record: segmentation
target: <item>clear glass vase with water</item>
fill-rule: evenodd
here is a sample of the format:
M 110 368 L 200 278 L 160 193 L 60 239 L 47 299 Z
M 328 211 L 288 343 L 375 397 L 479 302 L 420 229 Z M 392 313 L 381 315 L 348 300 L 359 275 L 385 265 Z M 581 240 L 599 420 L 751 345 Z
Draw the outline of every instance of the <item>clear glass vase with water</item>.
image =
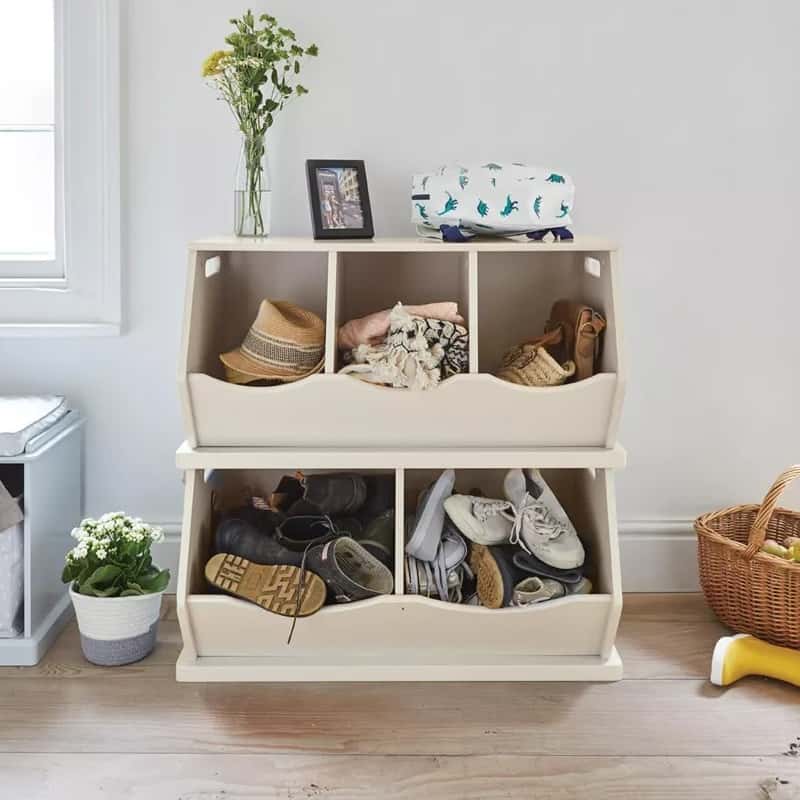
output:
M 266 236 L 270 234 L 271 186 L 264 136 L 244 136 L 236 174 L 234 214 L 234 229 L 236 235 L 253 237 Z

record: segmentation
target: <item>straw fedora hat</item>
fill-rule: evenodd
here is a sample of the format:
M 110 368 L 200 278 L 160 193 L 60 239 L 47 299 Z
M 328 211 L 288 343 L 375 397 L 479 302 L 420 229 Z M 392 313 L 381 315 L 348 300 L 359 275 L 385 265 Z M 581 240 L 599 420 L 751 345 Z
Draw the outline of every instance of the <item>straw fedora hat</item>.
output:
M 273 301 L 266 299 L 261 302 L 257 317 L 239 348 L 219 355 L 225 368 L 227 381 L 244 384 L 259 380 L 272 380 L 282 382 L 289 382 L 298 380 L 320 371 L 324 363 L 325 323 L 315 314 L 286 301 Z

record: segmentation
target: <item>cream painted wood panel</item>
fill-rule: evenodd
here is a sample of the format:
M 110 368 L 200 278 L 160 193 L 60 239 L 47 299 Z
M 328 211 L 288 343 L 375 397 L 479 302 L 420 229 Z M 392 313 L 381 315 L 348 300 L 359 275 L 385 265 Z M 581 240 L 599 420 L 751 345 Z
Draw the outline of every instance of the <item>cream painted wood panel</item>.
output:
M 388 596 L 347 604 L 327 606 L 312 616 L 298 620 L 291 645 L 285 643 L 292 623 L 290 618 L 266 613 L 256 605 L 233 598 L 207 595 L 190 595 L 187 604 L 199 656 L 234 657 L 272 656 L 288 659 L 315 656 L 328 664 L 340 661 L 355 663 L 362 657 L 370 664 L 398 662 L 401 666 L 440 660 L 447 662 L 476 661 L 476 653 L 497 658 L 519 655 L 599 655 L 612 603 L 610 595 L 598 594 L 556 600 L 532 609 L 490 609 L 447 603 L 418 596 Z M 405 662 L 404 654 L 413 653 L 413 658 Z
M 466 442 L 475 447 L 531 447 L 606 446 L 617 383 L 616 374 L 599 374 L 578 383 L 552 388 L 520 387 L 487 374 L 460 375 L 450 378 L 433 391 L 413 392 L 369 384 L 347 375 L 315 375 L 295 383 L 272 387 L 238 386 L 202 373 L 190 373 L 187 381 L 197 440 L 204 447 L 341 447 L 374 447 L 380 442 L 381 447 L 457 447 Z

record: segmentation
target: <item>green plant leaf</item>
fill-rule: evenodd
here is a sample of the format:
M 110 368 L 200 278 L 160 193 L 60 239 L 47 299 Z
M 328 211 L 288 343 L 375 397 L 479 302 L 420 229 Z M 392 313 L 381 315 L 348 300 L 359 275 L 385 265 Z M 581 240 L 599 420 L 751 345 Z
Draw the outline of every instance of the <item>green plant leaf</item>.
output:
M 297 84 L 295 88 L 296 93 L 299 97 L 303 95 L 308 94 L 308 90 L 303 86 L 301 84 Z
M 153 593 L 163 591 L 169 583 L 170 575 L 169 570 L 163 570 L 153 575 L 140 579 L 140 583 L 141 587 L 145 593 Z
M 86 580 L 87 585 L 97 586 L 113 582 L 123 571 L 118 566 L 106 564 L 96 568 Z
M 113 585 L 105 588 L 92 587 L 92 592 L 94 596 L 101 597 L 107 597 L 118 596 L 120 593 L 120 587 Z
M 318 56 L 319 52 L 317 44 L 312 44 L 307 47 L 305 51 L 306 55 L 314 57 Z

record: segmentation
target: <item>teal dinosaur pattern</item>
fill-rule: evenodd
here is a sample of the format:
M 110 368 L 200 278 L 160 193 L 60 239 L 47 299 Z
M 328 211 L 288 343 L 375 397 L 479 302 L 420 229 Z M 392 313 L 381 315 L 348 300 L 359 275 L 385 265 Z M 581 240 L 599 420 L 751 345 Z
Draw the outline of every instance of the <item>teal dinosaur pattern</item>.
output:
M 535 198 L 533 205 L 533 211 L 539 219 L 541 215 L 541 206 L 543 197 L 540 195 Z
M 462 190 L 466 187 L 469 182 L 469 177 L 467 174 L 461 173 L 458 178 L 459 185 Z
M 565 179 L 561 174 L 551 173 L 545 181 L 555 184 L 565 184 Z
M 438 212 L 437 216 L 443 216 L 447 214 L 452 211 L 456 210 L 458 206 L 458 202 L 449 192 L 445 192 L 449 198 L 445 202 L 442 210 Z
M 566 216 L 569 212 L 569 206 L 565 202 L 561 202 L 560 209 L 560 213 L 556 215 L 556 218 L 562 218 Z
M 427 221 L 429 218 L 429 216 L 424 205 L 420 203 L 415 203 L 415 205 L 418 210 L 420 216 L 423 220 Z
M 426 189 L 427 184 L 430 178 L 430 176 L 425 176 L 422 181 L 422 191 L 424 192 Z
M 518 201 L 513 201 L 508 194 L 504 208 L 500 212 L 500 216 L 506 217 L 510 215 L 513 211 L 517 211 L 519 207 Z
M 488 214 L 489 208 L 486 202 L 479 199 L 477 206 L 477 211 L 481 217 L 486 217 Z
M 502 165 L 492 162 L 483 165 L 483 168 L 488 169 L 492 171 L 497 171 L 502 170 Z

